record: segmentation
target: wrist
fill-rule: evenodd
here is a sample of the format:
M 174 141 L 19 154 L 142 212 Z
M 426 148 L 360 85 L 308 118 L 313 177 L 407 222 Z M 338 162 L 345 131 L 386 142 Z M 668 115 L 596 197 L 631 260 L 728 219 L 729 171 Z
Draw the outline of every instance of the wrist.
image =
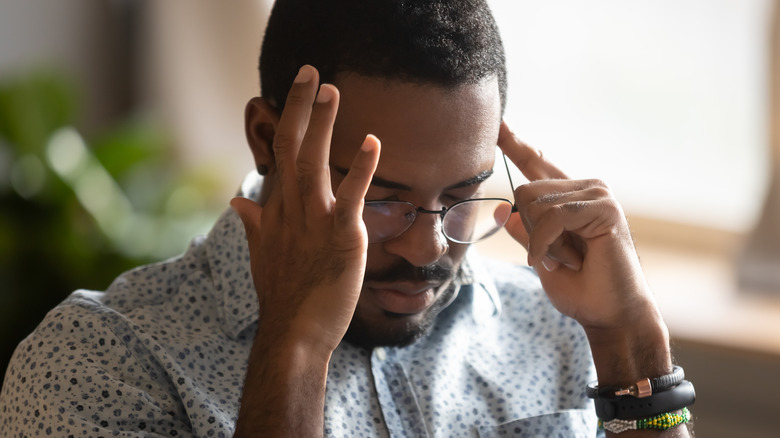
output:
M 264 336 L 256 336 L 252 349 L 254 355 L 272 367 L 284 367 L 289 374 L 308 374 L 320 370 L 327 370 L 328 364 L 333 353 L 333 349 L 314 339 L 290 331 L 284 334 Z
M 301 342 L 288 342 L 281 339 L 271 339 L 271 343 L 256 336 L 251 352 L 234 437 L 251 436 L 256 430 L 261 430 L 271 435 L 316 436 L 322 432 L 325 391 L 327 378 L 329 354 L 325 358 L 319 353 L 314 354 Z
M 296 358 L 305 362 L 327 365 L 333 352 L 337 348 L 340 341 L 337 336 L 331 335 L 324 327 L 319 327 L 311 321 L 299 319 L 298 320 L 280 321 L 265 317 L 261 317 L 261 321 L 256 332 L 259 335 L 255 338 L 253 348 L 266 351 L 266 357 L 276 357 L 283 355 L 292 359 Z
M 608 329 L 604 328 L 585 328 L 588 338 L 597 372 L 597 377 L 601 385 L 615 385 L 619 386 L 633 383 L 642 378 L 653 378 L 671 373 L 673 369 L 669 341 L 669 332 L 658 312 L 645 313 L 643 318 L 636 319 L 622 326 Z

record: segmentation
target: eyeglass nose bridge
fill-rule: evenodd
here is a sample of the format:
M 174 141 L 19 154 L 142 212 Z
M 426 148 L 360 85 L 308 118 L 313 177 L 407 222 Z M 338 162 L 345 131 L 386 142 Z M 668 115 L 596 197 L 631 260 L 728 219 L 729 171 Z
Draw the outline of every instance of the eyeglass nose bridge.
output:
M 432 214 L 439 215 L 441 221 L 442 220 L 443 220 L 446 214 L 449 210 L 448 208 L 443 206 L 440 210 L 429 210 L 422 207 L 415 207 L 415 221 L 416 219 L 416 215 L 420 213 L 428 214 Z
M 430 210 L 419 206 L 415 206 L 415 215 L 412 221 L 408 225 L 402 234 L 409 230 L 416 222 L 420 213 L 440 216 L 437 226 L 435 226 L 435 233 L 437 234 L 437 238 L 446 248 L 449 238 L 444 230 L 443 222 L 446 214 L 449 210 L 449 208 L 442 206 L 441 210 Z
M 446 238 L 447 238 L 446 234 L 443 228 L 443 221 L 446 214 L 450 209 L 444 206 L 439 210 L 430 210 L 419 206 L 415 206 L 409 203 L 414 209 L 414 217 L 409 221 L 407 225 L 404 229 L 399 235 L 404 233 L 410 229 L 416 222 L 418 218 L 420 213 L 426 214 L 439 215 L 439 227 L 437 231 L 441 234 Z

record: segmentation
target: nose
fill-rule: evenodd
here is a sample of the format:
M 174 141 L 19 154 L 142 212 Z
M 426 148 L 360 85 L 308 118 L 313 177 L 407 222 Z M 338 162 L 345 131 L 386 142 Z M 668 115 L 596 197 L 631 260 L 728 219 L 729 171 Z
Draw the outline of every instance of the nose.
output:
M 442 231 L 440 216 L 433 214 L 420 214 L 410 228 L 400 235 L 383 243 L 385 251 L 404 258 L 412 265 L 422 267 L 437 261 L 449 251 L 449 243 Z

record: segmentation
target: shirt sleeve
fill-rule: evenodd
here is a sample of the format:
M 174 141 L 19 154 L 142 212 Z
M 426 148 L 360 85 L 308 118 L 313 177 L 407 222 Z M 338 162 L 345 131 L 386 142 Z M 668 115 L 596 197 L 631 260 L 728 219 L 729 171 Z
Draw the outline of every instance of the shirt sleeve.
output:
M 175 387 L 159 364 L 152 361 L 143 342 L 112 324 L 112 311 L 95 305 L 69 303 L 67 302 L 50 312 L 36 330 L 18 346 L 8 368 L 0 397 L 0 437 L 42 436 L 85 437 L 89 436 L 148 437 L 192 436 L 190 422 L 177 396 Z

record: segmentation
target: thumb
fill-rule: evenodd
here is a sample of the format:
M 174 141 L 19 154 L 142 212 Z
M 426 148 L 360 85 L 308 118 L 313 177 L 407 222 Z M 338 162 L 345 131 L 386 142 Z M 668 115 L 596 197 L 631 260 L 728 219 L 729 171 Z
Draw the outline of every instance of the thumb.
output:
M 529 238 L 528 233 L 519 214 L 512 214 L 507 222 L 504 226 L 508 233 L 527 250 L 529 243 Z
M 259 229 L 262 213 L 262 207 L 254 201 L 243 197 L 234 197 L 230 202 L 230 206 L 238 215 L 241 219 L 248 237 L 249 239 L 251 237 L 255 230 Z

